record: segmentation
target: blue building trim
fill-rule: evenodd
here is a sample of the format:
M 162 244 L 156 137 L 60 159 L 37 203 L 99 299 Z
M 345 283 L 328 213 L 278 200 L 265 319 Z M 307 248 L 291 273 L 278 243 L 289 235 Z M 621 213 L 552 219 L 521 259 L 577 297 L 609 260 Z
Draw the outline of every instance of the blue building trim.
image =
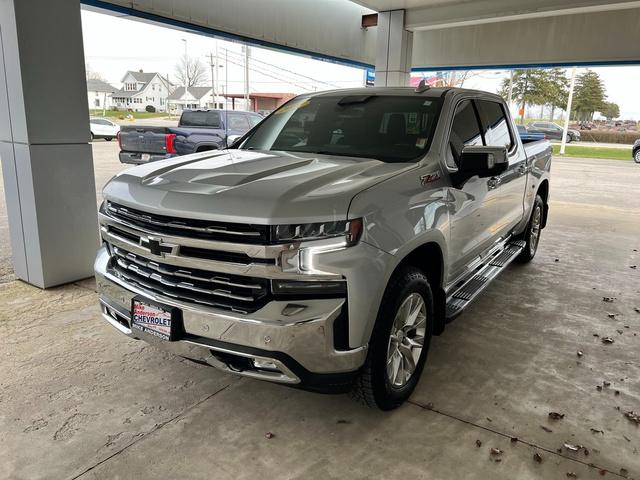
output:
M 100 0 L 80 0 L 80 3 L 84 5 L 165 25 L 188 32 L 231 41 L 245 43 L 249 45 L 277 50 L 299 55 L 318 60 L 336 64 L 365 69 L 375 67 L 367 63 L 356 61 L 282 45 L 226 32 L 208 27 L 197 25 L 191 23 L 169 18 L 159 15 L 141 11 L 128 7 L 113 4 Z

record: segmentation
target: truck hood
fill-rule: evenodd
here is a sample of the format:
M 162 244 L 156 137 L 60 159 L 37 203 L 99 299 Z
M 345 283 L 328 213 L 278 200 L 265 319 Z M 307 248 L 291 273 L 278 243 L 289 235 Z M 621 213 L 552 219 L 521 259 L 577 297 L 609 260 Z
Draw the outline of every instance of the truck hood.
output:
M 198 153 L 142 165 L 126 170 L 112 179 L 103 189 L 105 199 L 148 212 L 182 217 L 231 222 L 265 224 L 307 223 L 346 219 L 351 199 L 359 192 L 401 172 L 416 167 L 413 163 L 387 163 L 372 159 L 298 153 L 237 150 L 222 150 Z

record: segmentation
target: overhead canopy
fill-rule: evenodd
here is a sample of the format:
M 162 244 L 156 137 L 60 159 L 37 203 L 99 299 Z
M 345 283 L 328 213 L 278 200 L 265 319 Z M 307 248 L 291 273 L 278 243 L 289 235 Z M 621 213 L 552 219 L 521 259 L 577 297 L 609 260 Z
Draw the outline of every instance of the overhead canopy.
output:
M 631 0 L 473 0 L 357 0 L 357 3 L 377 11 L 405 9 L 405 28 L 413 32 L 412 69 L 513 66 L 518 65 L 560 65 L 640 63 L 640 2 Z

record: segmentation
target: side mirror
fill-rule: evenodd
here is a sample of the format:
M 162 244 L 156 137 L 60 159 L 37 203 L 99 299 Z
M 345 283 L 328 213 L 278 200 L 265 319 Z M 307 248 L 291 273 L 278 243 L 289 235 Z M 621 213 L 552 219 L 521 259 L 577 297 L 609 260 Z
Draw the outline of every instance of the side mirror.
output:
M 477 174 L 480 178 L 498 175 L 507 170 L 508 166 L 507 147 L 479 146 L 467 146 L 463 148 L 459 162 L 458 173 L 468 178 Z
M 228 135 L 227 138 L 227 147 L 230 147 L 243 136 L 241 135 Z

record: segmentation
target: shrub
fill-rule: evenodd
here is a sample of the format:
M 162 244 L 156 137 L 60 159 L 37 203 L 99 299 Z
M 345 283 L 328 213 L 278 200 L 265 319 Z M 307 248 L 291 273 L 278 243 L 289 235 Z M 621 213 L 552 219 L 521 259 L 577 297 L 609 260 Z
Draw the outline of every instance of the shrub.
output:
M 114 106 L 110 109 L 113 111 L 118 112 L 119 110 L 117 106 Z
M 580 130 L 581 137 L 581 141 L 593 142 L 625 144 L 633 144 L 636 139 L 640 138 L 640 133 L 636 132 L 603 131 L 597 130 Z
M 145 111 L 150 113 L 154 113 L 156 112 L 156 108 L 152 105 L 148 105 L 145 107 Z

